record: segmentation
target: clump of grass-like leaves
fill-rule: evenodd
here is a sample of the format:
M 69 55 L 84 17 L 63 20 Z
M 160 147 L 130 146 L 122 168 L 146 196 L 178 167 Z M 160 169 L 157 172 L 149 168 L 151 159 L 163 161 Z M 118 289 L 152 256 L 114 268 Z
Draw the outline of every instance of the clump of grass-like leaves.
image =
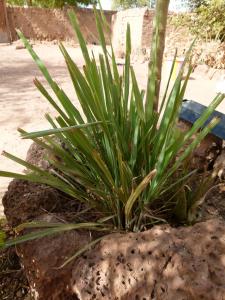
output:
M 192 71 L 190 67 L 185 80 L 182 80 L 184 68 L 189 62 L 190 50 L 187 54 L 185 62 L 170 92 L 169 87 L 172 70 L 168 82 L 161 104 L 157 111 L 154 104 L 156 84 L 156 68 L 157 52 L 152 57 L 149 72 L 146 94 L 140 90 L 130 57 L 131 51 L 130 28 L 127 28 L 125 64 L 121 75 L 118 69 L 113 50 L 106 47 L 103 30 L 104 16 L 95 11 L 97 27 L 103 53 L 99 55 L 99 63 L 89 52 L 81 32 L 75 14 L 70 12 L 70 19 L 78 38 L 85 62 L 82 72 L 68 53 L 64 46 L 60 43 L 60 49 L 65 60 L 82 112 L 77 109 L 64 92 L 51 77 L 45 66 L 20 31 L 19 35 L 44 76 L 55 95 L 56 99 L 52 97 L 38 79 L 34 80 L 36 87 L 55 109 L 59 113 L 56 119 L 46 116 L 52 129 L 37 132 L 27 133 L 21 130 L 22 138 L 30 139 L 39 144 L 51 154 L 49 160 L 52 166 L 49 171 L 43 170 L 8 153 L 3 154 L 31 171 L 26 174 L 18 174 L 4 171 L 0 171 L 0 176 L 11 177 L 49 185 L 61 191 L 77 201 L 83 203 L 86 208 L 98 212 L 99 219 L 91 223 L 88 219 L 82 223 L 72 224 L 55 224 L 35 223 L 25 224 L 21 227 L 40 227 L 41 231 L 37 231 L 5 243 L 9 245 L 68 230 L 81 228 L 111 231 L 115 230 L 138 231 L 148 228 L 155 222 L 168 219 L 175 213 L 181 216 L 184 221 L 188 215 L 188 211 L 192 206 L 194 197 L 190 195 L 190 189 L 187 194 L 185 187 L 194 173 L 184 167 L 184 163 L 201 141 L 220 120 L 214 118 L 205 128 L 201 129 L 211 114 L 223 99 L 224 95 L 217 95 L 211 104 L 188 132 L 180 132 L 176 125 L 189 76 Z M 195 140 L 190 139 L 196 134 Z

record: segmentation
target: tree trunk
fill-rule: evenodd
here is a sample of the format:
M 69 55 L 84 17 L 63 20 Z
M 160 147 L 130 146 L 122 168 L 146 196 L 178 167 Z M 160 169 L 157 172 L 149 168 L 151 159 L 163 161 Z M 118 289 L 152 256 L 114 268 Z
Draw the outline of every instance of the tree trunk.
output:
M 150 70 L 151 74 L 155 72 L 155 89 L 154 106 L 154 110 L 158 112 L 159 96 L 160 91 L 161 75 L 162 67 L 165 44 L 166 28 L 167 24 L 168 10 L 170 0 L 157 0 L 156 3 L 155 15 L 153 25 L 153 35 L 151 51 L 151 62 L 156 61 L 155 68 L 150 66 Z

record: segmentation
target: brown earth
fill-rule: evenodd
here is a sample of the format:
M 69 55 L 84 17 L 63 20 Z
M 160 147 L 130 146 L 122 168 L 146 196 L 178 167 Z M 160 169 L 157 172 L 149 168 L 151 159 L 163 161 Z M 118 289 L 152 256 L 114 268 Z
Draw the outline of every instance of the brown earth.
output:
M 25 158 L 27 150 L 31 143 L 30 141 L 26 140 L 21 141 L 16 128 L 21 127 L 29 131 L 41 129 L 48 127 L 47 121 L 43 118 L 45 113 L 55 113 L 51 107 L 42 97 L 33 84 L 34 77 L 42 78 L 40 73 L 35 64 L 28 53 L 25 49 L 17 50 L 15 49 L 17 42 L 11 46 L 0 44 L 0 130 L 1 134 L 0 141 L 0 153 L 4 150 Z M 74 94 L 72 85 L 61 54 L 57 46 L 50 44 L 39 44 L 34 46 L 37 53 L 41 56 L 58 83 L 63 87 L 71 99 L 78 105 Z M 22 167 L 0 156 L 0 170 L 22 171 Z M 83 62 L 79 48 L 75 48 L 69 47 L 69 51 L 80 67 L 82 67 Z M 10 179 L 0 178 L 0 200 L 6 189 Z M 0 205 L 0 215 L 2 215 L 2 208 Z M 97 47 L 91 48 L 98 51 Z M 44 80 L 41 81 L 45 84 Z
M 20 263 L 19 258 L 16 252 L 15 248 L 10 248 L 0 252 L 0 299 L 17 300 L 31 300 L 30 293 L 30 289 L 28 281 L 23 269 Z M 12 236 L 14 233 L 11 231 L 9 226 L 2 220 L 0 220 L 0 228 L 3 227 L 8 237 Z
M 69 41 L 74 44 L 78 44 L 78 40 L 70 23 L 68 14 L 69 10 L 75 10 L 80 27 L 82 33 L 86 41 L 90 44 L 99 44 L 99 40 L 95 20 L 93 9 L 65 7 L 62 9 L 50 9 L 34 7 L 25 8 L 23 7 L 7 7 L 7 11 L 10 30 L 11 35 L 14 41 L 18 39 L 15 29 L 21 30 L 27 38 L 31 39 L 49 41 L 59 40 L 64 41 Z M 111 21 L 112 15 L 116 12 L 110 11 L 105 11 L 104 14 L 109 25 L 111 25 Z M 105 35 L 107 42 L 109 42 L 111 33 L 105 30 Z

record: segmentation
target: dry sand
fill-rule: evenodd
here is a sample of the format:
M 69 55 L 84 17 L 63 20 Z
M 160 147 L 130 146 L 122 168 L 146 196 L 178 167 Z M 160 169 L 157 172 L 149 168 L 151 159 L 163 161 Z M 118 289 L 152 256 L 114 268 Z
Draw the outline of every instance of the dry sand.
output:
M 34 77 L 38 77 L 44 83 L 41 74 L 29 54 L 25 49 L 19 50 L 15 50 L 15 45 L 8 46 L 4 45 L 0 45 L 0 100 L 1 104 L 0 109 L 0 153 L 4 150 L 12 153 L 22 158 L 25 158 L 27 150 L 31 142 L 28 140 L 21 140 L 17 131 L 18 126 L 30 131 L 47 128 L 47 123 L 44 118 L 44 114 L 53 112 L 51 106 L 43 99 L 42 95 L 38 92 L 33 83 Z M 70 97 L 75 101 L 72 84 L 70 82 L 62 56 L 57 46 L 51 45 L 35 45 L 35 50 L 43 58 L 51 73 L 59 84 L 65 89 Z M 0 169 L 18 172 L 24 169 L 20 166 L 2 156 L 0 156 Z M 6 178 L 0 178 L 0 200 L 6 190 L 10 179 Z M 82 61 L 79 49 L 71 49 L 72 54 L 82 65 Z M 0 214 L 2 214 L 1 206 L 0 208 Z
M 45 82 L 32 59 L 25 49 L 15 50 L 15 44 L 11 45 L 0 44 L 0 145 L 0 153 L 4 150 L 14 154 L 24 159 L 30 143 L 28 140 L 21 140 L 17 131 L 18 126 L 29 131 L 49 128 L 44 117 L 44 113 L 53 113 L 52 109 L 35 87 L 32 82 L 34 77 L 38 77 L 44 84 Z M 72 85 L 61 54 L 57 46 L 50 44 L 38 44 L 33 47 L 44 61 L 57 82 L 62 86 L 70 98 L 78 105 Z M 202 74 L 194 73 L 193 78 L 190 82 L 185 97 L 206 104 L 208 104 L 215 94 L 217 81 L 202 78 Z M 24 169 L 20 166 L 0 155 L 0 169 L 9 171 L 18 172 Z M 134 66 L 137 74 L 138 80 L 143 88 L 146 80 L 147 63 L 135 63 Z M 83 61 L 79 48 L 67 47 L 69 52 L 80 67 L 82 67 Z M 6 190 L 10 179 L 0 178 L 0 200 Z M 220 111 L 225 112 L 225 104 L 220 106 Z M 98 47 L 91 47 L 95 52 L 99 51 Z M 0 204 L 0 216 L 4 214 Z

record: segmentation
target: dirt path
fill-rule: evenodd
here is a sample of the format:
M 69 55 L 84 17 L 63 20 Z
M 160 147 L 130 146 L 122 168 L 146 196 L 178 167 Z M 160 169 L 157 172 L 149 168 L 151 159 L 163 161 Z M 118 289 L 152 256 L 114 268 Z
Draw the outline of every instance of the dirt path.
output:
M 41 79 L 40 73 L 29 55 L 25 49 L 19 50 L 15 50 L 15 45 L 0 45 L 0 144 L 0 153 L 4 150 L 12 153 L 22 158 L 25 158 L 26 152 L 31 142 L 26 140 L 21 141 L 16 128 L 21 127 L 29 131 L 42 129 L 46 128 L 47 123 L 44 118 L 44 114 L 53 112 L 49 104 L 43 98 L 33 85 L 32 81 L 35 76 Z M 43 58 L 51 74 L 53 74 L 56 81 L 61 85 L 72 100 L 77 103 L 73 89 L 61 53 L 56 45 L 46 44 L 39 44 L 34 46 L 35 51 Z M 190 82 L 185 98 L 198 100 L 206 105 L 212 99 L 215 94 L 216 88 L 216 80 L 199 79 L 199 74 L 194 74 L 193 78 Z M 17 172 L 23 170 L 20 166 L 0 155 L 0 169 Z M 143 88 L 146 81 L 147 62 L 143 64 L 135 64 L 138 80 Z M 80 67 L 82 67 L 83 62 L 79 48 L 66 47 Z M 0 178 L 0 200 L 6 190 L 10 179 Z M 219 109 L 225 112 L 225 103 Z M 0 204 L 0 216 L 4 212 Z M 99 47 L 91 47 L 97 52 Z
M 44 118 L 44 114 L 53 112 L 47 101 L 44 101 L 42 96 L 37 90 L 33 84 L 34 77 L 41 78 L 41 75 L 35 64 L 26 50 L 15 50 L 15 45 L 9 46 L 2 45 L 0 48 L 0 130 L 1 134 L 0 139 L 0 152 L 5 150 L 24 158 L 31 141 L 26 140 L 21 141 L 16 128 L 21 127 L 27 130 L 33 130 L 46 128 L 47 123 Z M 72 84 L 70 82 L 61 53 L 55 45 L 37 45 L 33 47 L 42 58 L 43 56 L 46 64 L 56 80 L 67 92 L 70 97 L 75 101 Z M 20 166 L 0 155 L 0 170 L 10 170 L 16 172 L 23 170 Z M 10 180 L 5 178 L 0 178 L 0 199 L 5 191 Z M 79 49 L 75 49 L 69 48 L 70 53 L 79 60 L 82 66 L 82 61 Z M 0 216 L 2 213 L 1 206 L 0 208 Z

